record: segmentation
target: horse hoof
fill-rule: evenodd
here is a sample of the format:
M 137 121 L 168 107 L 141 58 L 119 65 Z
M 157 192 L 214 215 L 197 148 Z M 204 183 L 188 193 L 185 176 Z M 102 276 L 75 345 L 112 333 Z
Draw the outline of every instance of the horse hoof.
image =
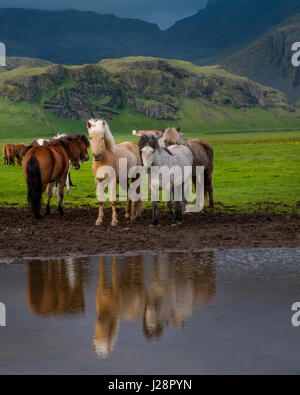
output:
M 177 223 L 173 223 L 172 222 L 171 227 L 177 227 Z
M 130 214 L 125 214 L 125 219 L 129 219 L 130 218 Z
M 152 228 L 156 228 L 157 226 L 157 224 L 150 224 L 149 226 Z
M 103 221 L 101 220 L 97 220 L 95 224 L 95 226 L 99 226 L 103 225 Z
M 112 227 L 114 227 L 118 226 L 118 221 L 112 221 L 111 224 Z

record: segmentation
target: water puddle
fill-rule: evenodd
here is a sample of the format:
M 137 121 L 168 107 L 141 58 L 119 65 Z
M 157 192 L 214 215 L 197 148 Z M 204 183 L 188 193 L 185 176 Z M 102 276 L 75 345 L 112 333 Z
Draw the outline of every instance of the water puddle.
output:
M 154 255 L 110 257 L 70 258 L 63 260 L 36 260 L 0 264 L 0 301 L 6 305 L 6 327 L 0 327 L 0 374 L 20 373 L 25 374 L 169 374 L 240 373 L 300 373 L 300 357 L 296 346 L 300 341 L 300 329 L 292 326 L 292 304 L 300 300 L 300 249 L 258 249 L 254 250 L 212 251 L 192 253 L 174 253 Z

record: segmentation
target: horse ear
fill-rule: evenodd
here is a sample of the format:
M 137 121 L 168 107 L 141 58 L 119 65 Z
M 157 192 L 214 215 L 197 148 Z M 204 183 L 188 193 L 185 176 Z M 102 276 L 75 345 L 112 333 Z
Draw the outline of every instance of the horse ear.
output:
M 176 129 L 179 133 L 181 130 L 181 128 L 179 127 Z
M 89 120 L 87 123 L 87 127 L 89 130 L 92 126 L 92 124 Z
M 103 120 L 102 124 L 105 128 L 106 125 L 106 122 L 104 121 Z

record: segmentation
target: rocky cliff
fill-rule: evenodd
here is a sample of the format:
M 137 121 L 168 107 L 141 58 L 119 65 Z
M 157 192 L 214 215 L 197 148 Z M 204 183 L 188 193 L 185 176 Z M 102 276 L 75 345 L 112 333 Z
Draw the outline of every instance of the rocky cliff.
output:
M 249 109 L 258 108 L 270 112 L 280 109 L 289 112 L 294 112 L 295 108 L 285 95 L 273 89 L 265 87 L 246 78 L 238 77 L 217 66 L 211 67 L 197 67 L 188 62 L 149 58 L 126 58 L 113 60 L 103 60 L 99 64 L 80 66 L 70 66 L 54 65 L 29 69 L 17 69 L 0 74 L 0 96 L 7 97 L 12 101 L 17 103 L 21 102 L 38 103 L 44 108 L 59 117 L 85 121 L 91 117 L 111 119 L 124 109 L 129 109 L 135 112 L 157 120 L 178 120 L 181 116 L 182 104 L 185 99 L 205 103 L 210 106 L 221 109 L 229 106 L 235 109 Z

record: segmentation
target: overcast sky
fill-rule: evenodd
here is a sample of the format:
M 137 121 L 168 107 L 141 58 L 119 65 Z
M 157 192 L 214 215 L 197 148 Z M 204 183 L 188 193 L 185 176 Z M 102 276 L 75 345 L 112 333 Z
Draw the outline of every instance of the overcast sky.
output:
M 208 0 L 0 0 L 0 8 L 5 7 L 14 7 L 33 8 L 53 10 L 64 9 L 68 9 L 89 10 L 101 13 L 112 13 L 120 17 L 124 17 L 139 18 L 147 21 L 156 23 L 163 29 L 172 25 L 175 21 L 194 14 L 206 4 Z

